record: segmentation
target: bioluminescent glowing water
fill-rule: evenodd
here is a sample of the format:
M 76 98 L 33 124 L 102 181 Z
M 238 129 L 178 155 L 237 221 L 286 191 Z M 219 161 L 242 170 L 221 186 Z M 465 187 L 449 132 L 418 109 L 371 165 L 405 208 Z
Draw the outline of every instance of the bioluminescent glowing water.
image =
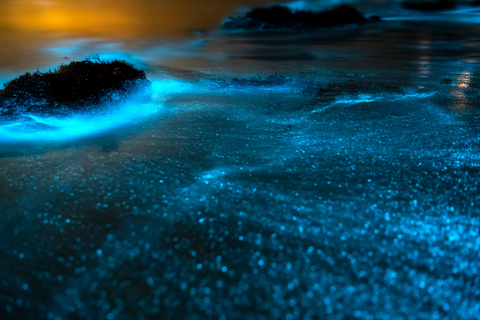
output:
M 173 13 L 187 0 L 178 3 L 158 1 L 119 2 L 106 17 L 101 29 L 86 32 L 100 23 L 94 19 L 110 1 L 79 3 L 79 18 L 60 35 L 52 31 L 61 29 L 75 5 L 54 1 L 37 2 L 33 11 L 11 1 L 0 4 L 0 12 L 24 12 L 32 21 L 19 21 L 19 15 L 0 21 L 0 26 L 9 24 L 11 33 L 0 32 L 0 43 L 19 38 L 23 41 L 0 47 L 0 79 L 5 82 L 28 70 L 45 70 L 64 61 L 83 59 L 125 59 L 145 71 L 152 84 L 149 100 L 139 95 L 126 96 L 124 102 L 58 115 L 25 114 L 0 120 L 0 319 L 52 320 L 225 319 L 366 319 L 473 320 L 480 314 L 480 77 L 477 11 L 463 4 L 456 11 L 424 14 L 402 9 L 400 1 L 353 1 L 368 15 L 379 14 L 386 19 L 378 24 L 301 33 L 289 31 L 247 33 L 198 30 L 190 39 L 155 38 L 155 27 L 164 23 L 177 30 L 184 21 L 204 21 L 196 26 L 210 25 L 214 16 L 220 25 L 223 13 L 233 15 L 245 9 L 222 4 L 222 15 L 212 12 L 201 15 L 212 8 L 203 2 L 188 8 L 183 20 Z M 313 0 L 289 2 L 291 8 L 322 9 L 341 2 Z M 109 30 L 127 10 L 129 17 L 123 29 Z M 167 21 L 162 22 L 154 9 L 163 6 Z M 33 38 L 38 27 L 46 33 Z M 56 12 L 56 20 L 43 21 Z
M 431 13 L 418 13 L 406 12 L 410 14 L 403 16 L 387 17 L 383 19 L 386 21 L 441 21 L 450 22 L 469 23 L 476 24 L 480 23 L 479 10 L 478 8 L 467 7 L 455 10 L 443 11 Z

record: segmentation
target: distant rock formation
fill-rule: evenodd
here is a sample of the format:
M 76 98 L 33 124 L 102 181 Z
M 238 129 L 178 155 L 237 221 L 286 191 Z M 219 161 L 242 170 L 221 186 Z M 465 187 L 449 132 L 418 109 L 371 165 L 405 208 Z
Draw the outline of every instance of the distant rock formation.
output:
M 144 71 L 136 69 L 131 65 L 123 61 L 104 62 L 100 61 L 96 62 L 87 60 L 78 62 L 72 62 L 67 65 L 61 65 L 58 69 L 44 73 L 39 72 L 27 73 L 5 84 L 4 89 L 0 91 L 0 114 L 14 114 L 23 112 L 40 113 L 47 113 L 57 110 L 70 109 L 79 110 L 86 106 L 118 99 L 119 94 L 129 93 L 143 86 L 147 86 L 151 83 L 147 79 Z
M 380 21 L 378 16 L 367 18 L 353 6 L 349 5 L 340 5 L 330 10 L 320 11 L 309 11 L 301 10 L 291 11 L 288 7 L 276 5 L 268 8 L 254 8 L 243 17 L 229 17 L 223 25 L 223 29 L 236 30 L 270 30 L 279 29 L 302 30 L 312 30 L 322 28 L 326 28 L 356 24 Z
M 455 8 L 456 6 L 454 1 L 452 0 L 439 0 L 435 1 L 404 1 L 402 4 L 404 8 L 412 10 L 423 11 L 437 11 L 450 10 Z

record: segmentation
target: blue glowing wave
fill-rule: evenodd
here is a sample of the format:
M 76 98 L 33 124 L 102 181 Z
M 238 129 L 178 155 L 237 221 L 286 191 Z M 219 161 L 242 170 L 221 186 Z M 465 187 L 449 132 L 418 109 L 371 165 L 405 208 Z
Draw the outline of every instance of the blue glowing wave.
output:
M 126 101 L 115 105 L 107 106 L 100 111 L 96 111 L 94 106 L 91 113 L 72 113 L 67 115 L 57 116 L 24 114 L 22 117 L 9 120 L 5 119 L 0 122 L 0 143 L 8 143 L 22 141 L 64 141 L 89 136 L 110 130 L 117 127 L 141 121 L 149 117 L 162 111 L 163 103 L 166 97 L 172 94 L 178 93 L 190 90 L 190 86 L 188 83 L 175 80 L 160 80 L 152 82 L 151 94 L 152 99 L 147 102 L 144 101 L 144 93 L 133 94 L 128 97 Z
M 433 12 L 429 12 L 427 15 L 423 12 L 410 12 L 410 14 L 406 16 L 388 17 L 382 17 L 382 20 L 387 21 L 446 21 L 466 23 L 480 23 L 479 9 L 475 7 L 471 8 L 464 8 L 456 10 Z

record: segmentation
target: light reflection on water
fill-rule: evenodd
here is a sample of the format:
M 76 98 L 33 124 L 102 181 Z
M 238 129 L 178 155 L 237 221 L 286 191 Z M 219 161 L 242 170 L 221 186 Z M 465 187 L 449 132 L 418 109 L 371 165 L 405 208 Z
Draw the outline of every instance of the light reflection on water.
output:
M 467 111 L 469 107 L 469 100 L 466 91 L 470 88 L 470 84 L 472 76 L 471 72 L 467 71 L 463 71 L 456 76 L 454 80 L 455 84 L 451 89 L 451 93 L 456 101 L 450 106 L 452 110 L 458 113 L 463 113 Z

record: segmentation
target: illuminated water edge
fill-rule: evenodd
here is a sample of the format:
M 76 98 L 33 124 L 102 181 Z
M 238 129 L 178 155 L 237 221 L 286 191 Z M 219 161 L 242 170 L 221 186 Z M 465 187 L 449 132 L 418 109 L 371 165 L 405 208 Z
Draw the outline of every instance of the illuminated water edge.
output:
M 55 115 L 24 114 L 19 118 L 12 120 L 6 120 L 0 123 L 0 143 L 21 141 L 19 142 L 34 141 L 64 141 L 88 136 L 108 131 L 124 125 L 138 122 L 146 119 L 154 114 L 161 112 L 165 98 L 170 95 L 191 90 L 191 85 L 186 82 L 175 80 L 157 80 L 152 82 L 151 93 L 151 99 L 145 103 L 145 92 L 137 92 L 128 96 L 124 102 L 109 105 L 108 103 L 97 110 L 98 106 L 90 106 L 89 111 L 77 112 L 72 112 L 68 114 L 59 116 Z

